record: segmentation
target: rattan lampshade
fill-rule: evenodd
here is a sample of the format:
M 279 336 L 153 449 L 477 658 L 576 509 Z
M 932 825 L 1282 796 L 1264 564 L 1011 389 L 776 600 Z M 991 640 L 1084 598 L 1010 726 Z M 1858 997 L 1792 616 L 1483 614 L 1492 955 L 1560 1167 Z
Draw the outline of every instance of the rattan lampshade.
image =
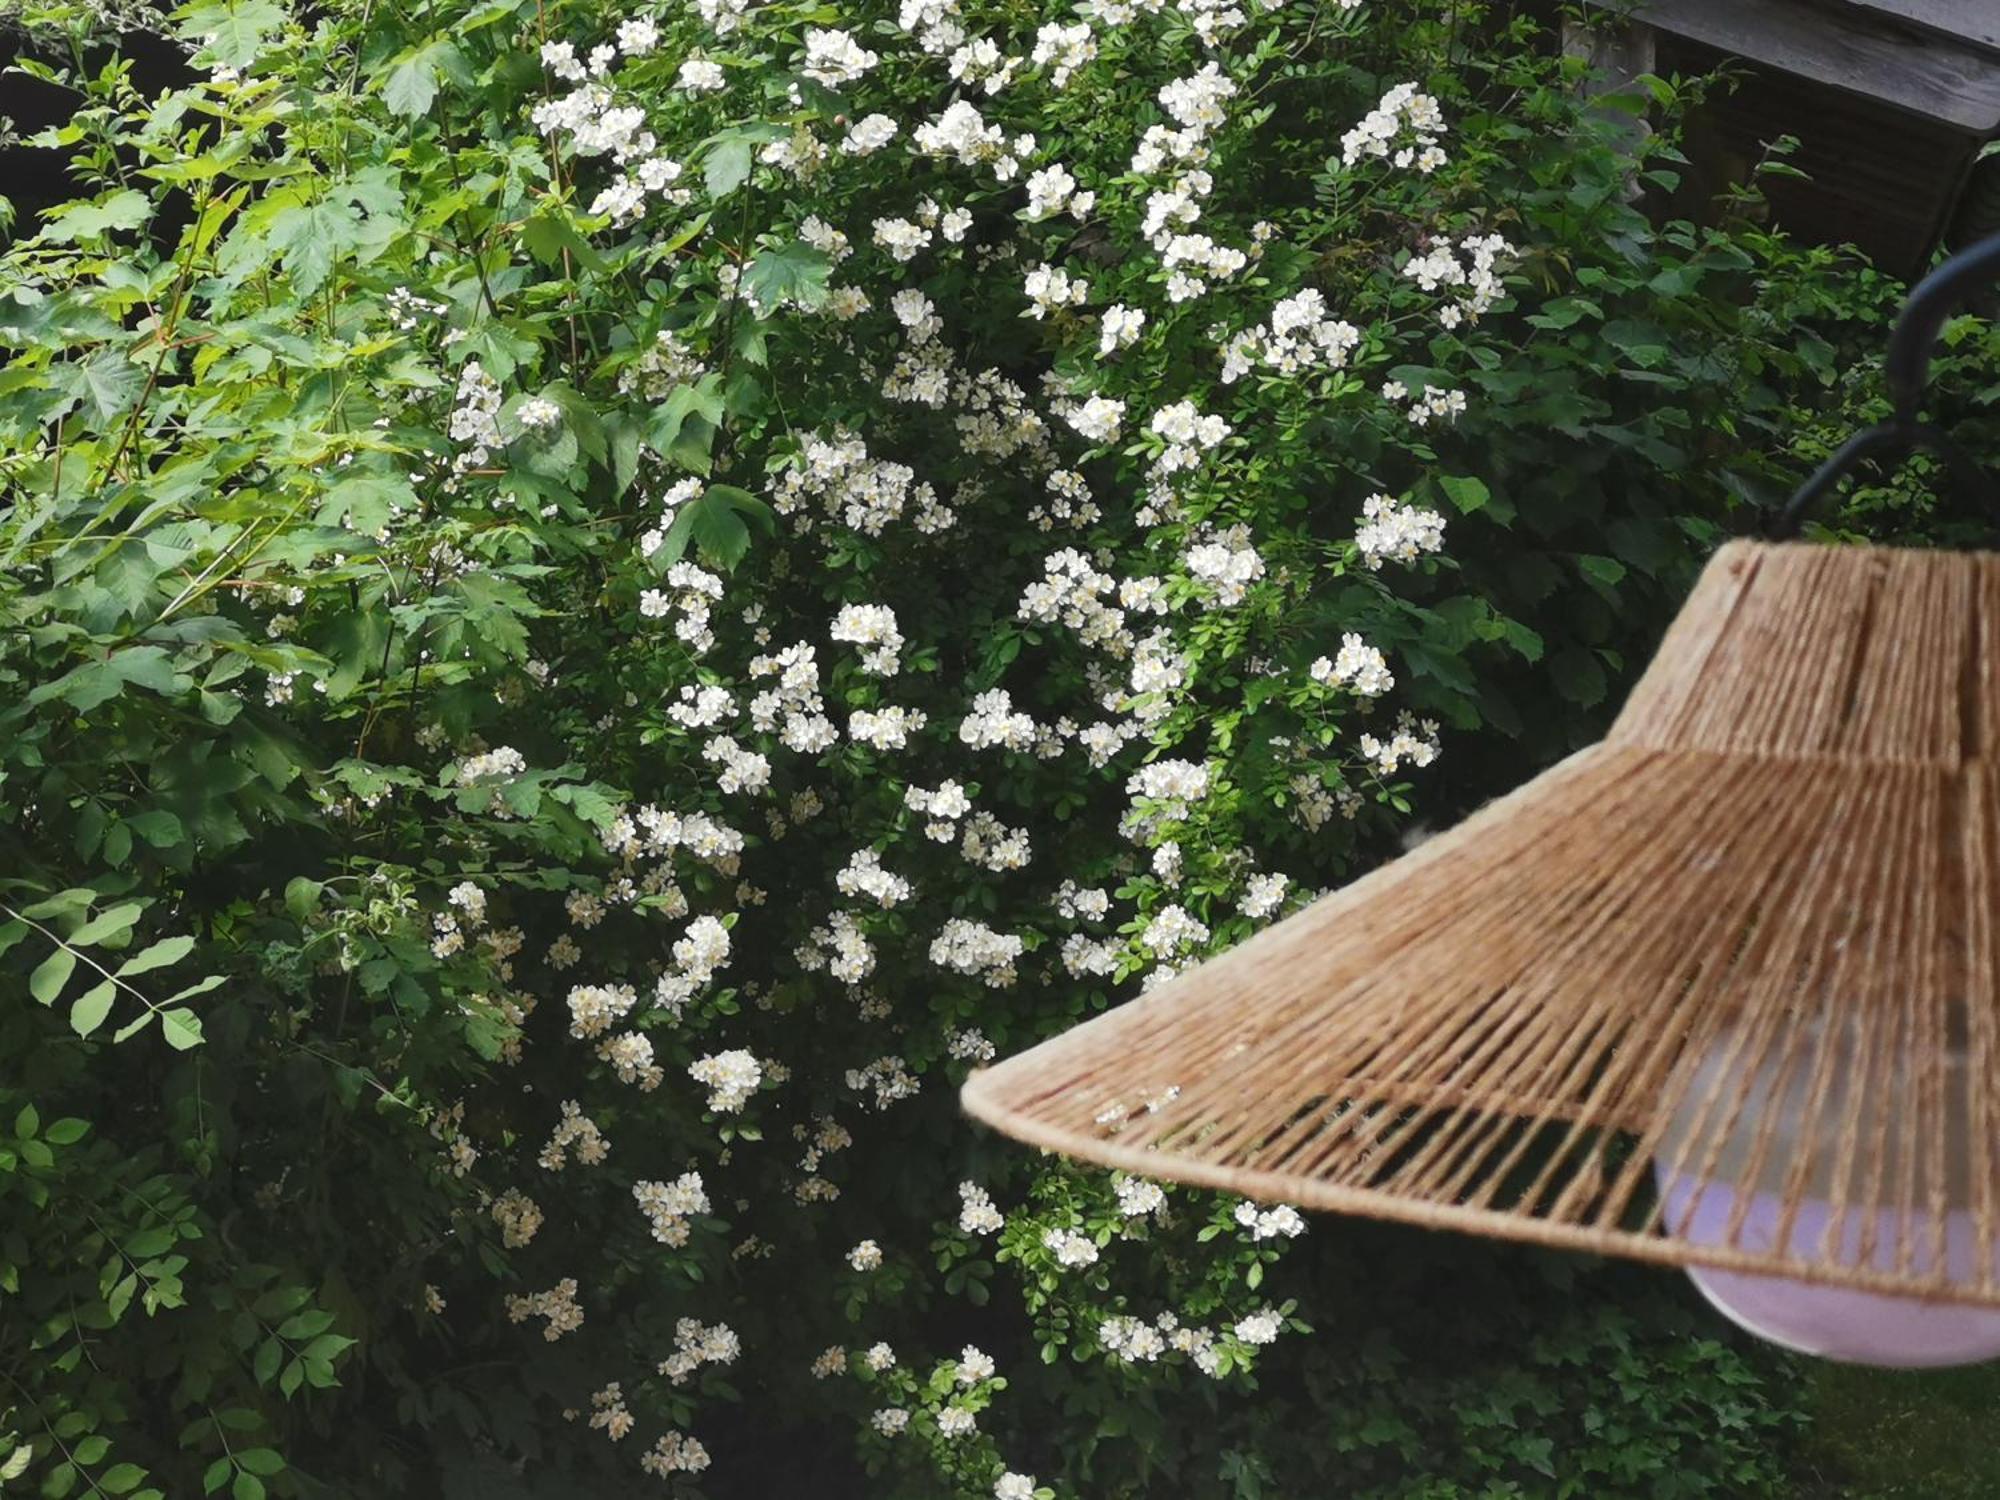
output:
M 1085 1160 L 1270 1200 L 1651 1260 L 2000 1307 L 2000 997 L 1996 997 L 1995 748 L 2000 745 L 2000 556 L 1733 542 L 1716 555 L 1609 735 L 1421 848 L 1138 999 L 970 1078 L 965 1107 L 1006 1134 Z

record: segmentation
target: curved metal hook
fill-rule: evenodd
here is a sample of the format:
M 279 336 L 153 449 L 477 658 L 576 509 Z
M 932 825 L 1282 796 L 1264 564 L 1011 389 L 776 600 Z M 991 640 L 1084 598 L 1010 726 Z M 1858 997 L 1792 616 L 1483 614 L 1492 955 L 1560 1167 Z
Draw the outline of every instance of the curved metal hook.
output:
M 1970 455 L 1939 428 L 1921 421 L 1919 413 L 1928 378 L 1931 353 L 1944 324 L 1971 293 L 2000 282 L 2000 235 L 1993 235 L 1948 258 L 1912 289 L 1892 331 L 1885 361 L 1885 380 L 1892 403 L 1892 420 L 1860 431 L 1846 441 L 1804 482 L 1772 520 L 1768 534 L 1778 538 L 1794 537 L 1811 507 L 1860 462 L 1884 449 L 1928 447 L 1945 459 L 1961 494 L 1976 503 L 1992 498 L 1994 484 Z

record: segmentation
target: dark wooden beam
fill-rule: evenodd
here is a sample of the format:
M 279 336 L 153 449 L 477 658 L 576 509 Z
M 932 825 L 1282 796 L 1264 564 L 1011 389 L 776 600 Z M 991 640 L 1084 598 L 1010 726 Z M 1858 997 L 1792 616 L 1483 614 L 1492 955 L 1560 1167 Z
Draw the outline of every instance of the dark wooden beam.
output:
M 1820 0 L 1646 0 L 1630 9 L 1631 18 L 1704 45 L 1943 123 L 1982 139 L 2000 132 L 2000 60 L 1982 47 L 1952 43 L 1934 33 L 1918 34 L 1905 25 L 1885 24 L 1879 9 L 1891 4 L 1919 10 L 1928 0 L 1874 0 L 1875 18 L 1856 0 L 1827 4 Z M 2000 9 L 2000 0 L 1960 0 L 1968 10 Z
M 1843 5 L 1863 14 L 1871 13 L 1909 24 L 1942 37 L 1985 49 L 2000 55 L 2000 0 L 1825 0 L 1830 4 Z

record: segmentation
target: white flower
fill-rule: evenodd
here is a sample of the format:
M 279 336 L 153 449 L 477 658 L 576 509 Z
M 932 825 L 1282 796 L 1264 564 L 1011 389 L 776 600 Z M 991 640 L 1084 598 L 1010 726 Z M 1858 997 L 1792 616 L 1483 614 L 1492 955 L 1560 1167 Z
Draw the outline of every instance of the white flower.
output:
M 887 145 L 899 129 L 896 120 L 877 112 L 851 124 L 840 146 L 842 153 L 859 156 L 866 156 Z
M 616 31 L 618 47 L 629 57 L 647 56 L 656 48 L 659 38 L 659 29 L 654 21 L 646 16 L 622 21 Z
M 848 1264 L 857 1272 L 869 1272 L 879 1269 L 884 1259 L 883 1253 L 878 1243 L 872 1239 L 863 1239 L 847 1255 Z
M 961 1407 L 948 1406 L 937 1412 L 936 1421 L 940 1434 L 949 1437 L 959 1437 L 968 1435 L 976 1429 L 976 1418 L 972 1412 Z
M 963 1347 L 955 1372 L 955 1378 L 958 1384 L 965 1387 L 972 1387 L 994 1376 L 996 1369 L 995 1360 L 975 1346 L 969 1344 Z
M 872 1414 L 871 1425 L 877 1433 L 886 1436 L 900 1435 L 908 1426 L 910 1414 L 906 1408 L 881 1408 Z
M 898 655 L 904 643 L 893 610 L 883 605 L 848 604 L 842 607 L 832 623 L 830 635 L 834 641 L 859 645 L 864 648 L 861 655 L 862 670 L 872 675 L 894 676 L 898 669 Z M 919 317 L 927 315 L 929 303 L 917 294 L 925 310 Z M 899 292 L 899 298 L 911 295 Z M 900 318 L 904 309 L 898 308 Z
M 1238 910 L 1244 915 L 1253 919 L 1261 919 L 1278 909 L 1290 885 L 1289 877 L 1281 873 L 1259 873 L 1251 876 L 1246 883 L 1244 892 L 1238 901 Z
M 1244 1343 L 1254 1345 L 1266 1345 L 1274 1343 L 1283 1325 L 1283 1319 L 1275 1310 L 1266 1308 L 1239 1321 L 1232 1330 L 1236 1337 Z
M 1030 60 L 1034 65 L 1050 68 L 1049 85 L 1058 90 L 1064 89 L 1076 71 L 1096 57 L 1098 48 L 1092 30 L 1087 23 L 1079 22 L 1072 25 L 1051 22 L 1040 26 Z
M 994 1206 L 988 1193 L 974 1182 L 962 1182 L 959 1188 L 962 1202 L 959 1224 L 961 1231 L 970 1234 L 989 1234 L 998 1232 L 1004 1226 L 1004 1219 Z M 961 1365 L 961 1380 L 965 1380 L 963 1373 L 965 1366 Z M 977 1352 L 968 1347 L 968 1356 Z M 987 1369 L 990 1375 L 990 1360 Z
M 689 1076 L 709 1089 L 708 1108 L 723 1113 L 740 1112 L 750 1096 L 759 1086 L 763 1077 L 763 1069 L 757 1058 L 747 1050 L 735 1049 L 703 1057 L 688 1067 Z
M 1025 278 L 1024 291 L 1030 302 L 1027 315 L 1040 321 L 1051 311 L 1082 304 L 1088 297 L 1088 284 L 1079 278 L 1072 278 L 1066 270 L 1043 263 L 1030 270 Z
M 1294 1238 L 1305 1231 L 1306 1225 L 1301 1215 L 1293 1207 L 1281 1204 L 1267 1210 L 1260 1210 L 1253 1204 L 1246 1202 L 1237 1205 L 1234 1211 L 1234 1220 L 1249 1230 L 1253 1242 L 1281 1237 Z
M 1087 439 L 1100 443 L 1108 443 L 1117 437 L 1126 407 L 1123 401 L 1093 396 L 1064 414 L 1070 426 Z
M 1106 310 L 1102 317 L 1100 327 L 1099 354 L 1107 357 L 1135 343 L 1140 336 L 1146 320 L 1145 312 L 1119 303 Z
M 1441 551 L 1443 544 L 1445 520 L 1438 512 L 1406 504 L 1400 505 L 1386 496 L 1377 494 L 1364 502 L 1364 521 L 1357 530 L 1355 540 L 1365 565 L 1371 570 L 1379 570 L 1386 561 L 1413 563 L 1426 554 Z
M 529 398 L 521 403 L 516 412 L 517 419 L 524 428 L 531 430 L 545 430 L 560 423 L 562 416 L 561 408 L 553 401 L 538 396 Z
M 805 35 L 805 57 L 800 72 L 829 88 L 836 89 L 861 77 L 878 64 L 880 56 L 859 46 L 848 32 L 835 29 L 808 28 Z
M 869 1348 L 862 1356 L 863 1363 L 872 1371 L 881 1373 L 895 1366 L 896 1358 L 892 1348 L 885 1342 L 878 1342 Z
M 1099 1257 L 1098 1247 L 1090 1237 L 1074 1230 L 1052 1228 L 1044 1233 L 1042 1243 L 1053 1255 L 1061 1267 L 1075 1269 L 1088 1267 L 1096 1262 Z
M 1036 1486 L 1032 1476 L 1010 1471 L 1005 1473 L 994 1483 L 994 1500 L 1034 1500 Z
M 1121 1177 L 1116 1184 L 1119 1212 L 1128 1217 L 1139 1217 L 1165 1209 L 1167 1199 L 1163 1187 L 1157 1183 L 1138 1178 Z
M 1332 660 L 1322 657 L 1314 660 L 1308 674 L 1317 682 L 1349 686 L 1359 697 L 1375 697 L 1387 692 L 1394 686 L 1394 679 L 1380 650 L 1365 643 L 1357 633 L 1344 633 L 1340 651 Z
M 698 95 L 722 90 L 726 85 L 724 70 L 720 65 L 706 59 L 690 58 L 682 63 L 677 76 L 676 86 L 689 94 Z

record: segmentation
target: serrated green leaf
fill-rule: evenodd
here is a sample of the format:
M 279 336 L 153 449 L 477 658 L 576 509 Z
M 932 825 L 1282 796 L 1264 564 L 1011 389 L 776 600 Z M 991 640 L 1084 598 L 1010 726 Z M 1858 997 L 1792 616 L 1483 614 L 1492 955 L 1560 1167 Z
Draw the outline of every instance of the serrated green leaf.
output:
M 99 201 L 82 201 L 61 205 L 47 211 L 39 238 L 46 243 L 73 243 L 112 231 L 132 229 L 145 222 L 151 213 L 152 204 L 145 194 L 133 189 L 122 189 Z

